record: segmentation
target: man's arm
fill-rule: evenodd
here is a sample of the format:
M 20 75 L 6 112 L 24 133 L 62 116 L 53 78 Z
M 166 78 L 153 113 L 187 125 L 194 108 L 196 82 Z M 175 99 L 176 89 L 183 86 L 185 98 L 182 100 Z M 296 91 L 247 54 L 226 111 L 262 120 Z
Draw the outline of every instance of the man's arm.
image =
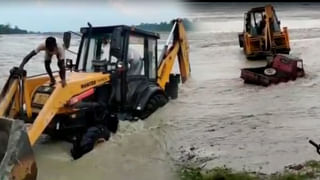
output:
M 23 69 L 24 65 L 34 56 L 38 53 L 43 50 L 45 50 L 45 44 L 43 43 L 41 43 L 38 47 L 29 53 L 23 60 L 19 67 L 21 69 Z
M 24 65 L 34 56 L 37 54 L 35 50 L 31 51 L 27 56 L 26 55 L 19 67 L 21 69 L 23 69 Z

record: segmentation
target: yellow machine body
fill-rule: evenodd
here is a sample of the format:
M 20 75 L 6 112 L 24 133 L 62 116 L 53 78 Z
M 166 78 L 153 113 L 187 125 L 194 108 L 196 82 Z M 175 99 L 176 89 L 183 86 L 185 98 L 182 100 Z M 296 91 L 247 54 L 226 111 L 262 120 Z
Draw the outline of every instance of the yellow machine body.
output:
M 280 23 L 277 17 L 274 9 L 272 5 L 267 5 L 264 7 L 253 8 L 245 14 L 244 21 L 244 31 L 239 34 L 239 41 L 240 47 L 243 47 L 244 54 L 250 59 L 251 58 L 263 57 L 277 53 L 289 54 L 290 48 L 288 28 L 284 26 L 281 30 Z M 265 23 L 262 23 L 263 19 Z

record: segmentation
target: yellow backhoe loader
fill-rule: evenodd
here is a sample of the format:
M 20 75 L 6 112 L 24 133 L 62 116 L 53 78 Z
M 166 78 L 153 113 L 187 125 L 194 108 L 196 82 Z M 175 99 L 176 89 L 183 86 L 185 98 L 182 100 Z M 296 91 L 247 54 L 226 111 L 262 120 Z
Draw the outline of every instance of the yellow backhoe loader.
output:
M 277 17 L 274 9 L 272 5 L 267 5 L 264 7 L 260 7 L 254 8 L 247 12 L 244 16 L 244 28 L 243 32 L 238 35 L 239 40 L 239 44 L 243 49 L 244 53 L 248 59 L 264 58 L 267 56 L 271 56 L 276 53 L 280 53 L 289 54 L 290 50 L 288 31 L 287 27 L 283 27 L 281 31 L 280 22 Z
M 74 134 L 81 132 L 85 133 L 88 128 L 100 123 L 106 125 L 111 132 L 116 131 L 114 125 L 120 119 L 145 119 L 158 108 L 166 104 L 169 99 L 177 98 L 178 83 L 186 81 L 190 77 L 189 47 L 184 26 L 181 19 L 177 19 L 172 22 L 173 27 L 164 49 L 158 59 L 158 44 L 159 34 L 124 25 L 103 27 L 95 27 L 89 26 L 80 29 L 81 39 L 75 63 L 70 59 L 66 61 L 67 72 L 66 80 L 68 84 L 63 88 L 60 83 L 50 87 L 50 78 L 45 74 L 27 76 L 27 71 L 15 67 L 10 71 L 10 75 L 0 95 L 0 157 L 1 161 L 0 168 L 0 180 L 34 180 L 37 176 L 37 168 L 33 153 L 32 148 L 43 133 L 56 137 L 67 137 L 74 138 Z M 66 32 L 63 37 L 65 49 L 69 49 L 72 32 Z M 179 63 L 180 74 L 172 74 L 176 58 Z M 134 58 L 132 54 L 133 50 L 137 52 Z M 60 76 L 55 75 L 57 82 Z M 105 44 L 110 46 L 106 48 Z

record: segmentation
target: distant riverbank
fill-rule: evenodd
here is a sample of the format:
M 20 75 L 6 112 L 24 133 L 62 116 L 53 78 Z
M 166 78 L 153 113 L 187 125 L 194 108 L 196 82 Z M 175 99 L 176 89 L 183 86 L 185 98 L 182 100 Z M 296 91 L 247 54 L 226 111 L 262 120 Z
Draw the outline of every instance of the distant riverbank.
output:
M 26 34 L 29 32 L 26 30 L 21 29 L 17 26 L 11 27 L 11 25 L 7 24 L 6 25 L 0 24 L 0 34 Z
M 5 24 L 7 25 L 0 24 L 0 34 L 36 34 L 55 35 L 59 35 L 63 33 L 64 32 L 36 32 L 30 31 L 23 29 L 21 29 L 17 26 L 11 27 L 11 25 L 9 24 Z M 169 32 L 172 28 L 172 23 L 170 22 L 162 22 L 158 23 L 141 23 L 138 25 L 132 25 L 134 26 L 141 29 L 148 31 L 163 32 Z M 183 19 L 183 22 L 186 29 L 188 31 L 194 30 L 196 26 L 195 23 L 187 19 Z M 66 31 L 68 31 L 67 28 Z
M 146 30 L 150 31 L 165 32 L 171 31 L 172 27 L 172 23 L 170 22 L 162 22 L 160 23 L 142 23 L 136 26 L 137 27 Z M 189 31 L 194 30 L 196 26 L 194 22 L 190 21 L 191 20 L 184 18 L 186 19 L 182 19 L 183 21 L 184 26 L 187 31 Z

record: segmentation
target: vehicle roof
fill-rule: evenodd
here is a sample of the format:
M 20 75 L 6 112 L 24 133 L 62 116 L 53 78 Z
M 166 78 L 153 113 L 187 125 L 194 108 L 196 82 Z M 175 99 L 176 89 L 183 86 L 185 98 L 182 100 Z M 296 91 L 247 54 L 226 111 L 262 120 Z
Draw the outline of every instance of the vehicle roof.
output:
M 265 7 L 255 7 L 257 8 L 253 8 L 248 11 L 248 13 L 257 12 L 261 12 L 265 11 Z
M 160 37 L 159 33 L 151 32 L 152 31 L 147 31 L 137 28 L 133 26 L 121 25 L 117 25 L 113 26 L 98 26 L 92 27 L 92 33 L 112 33 L 115 28 L 119 28 L 119 27 L 126 31 L 134 32 L 135 33 L 145 36 L 153 37 L 159 39 Z M 82 27 L 80 30 L 80 32 L 85 34 L 89 31 L 89 27 Z
M 270 4 L 267 5 L 259 7 L 256 7 L 251 9 L 246 13 L 260 12 L 264 12 L 267 7 L 271 7 L 273 10 L 273 6 Z

